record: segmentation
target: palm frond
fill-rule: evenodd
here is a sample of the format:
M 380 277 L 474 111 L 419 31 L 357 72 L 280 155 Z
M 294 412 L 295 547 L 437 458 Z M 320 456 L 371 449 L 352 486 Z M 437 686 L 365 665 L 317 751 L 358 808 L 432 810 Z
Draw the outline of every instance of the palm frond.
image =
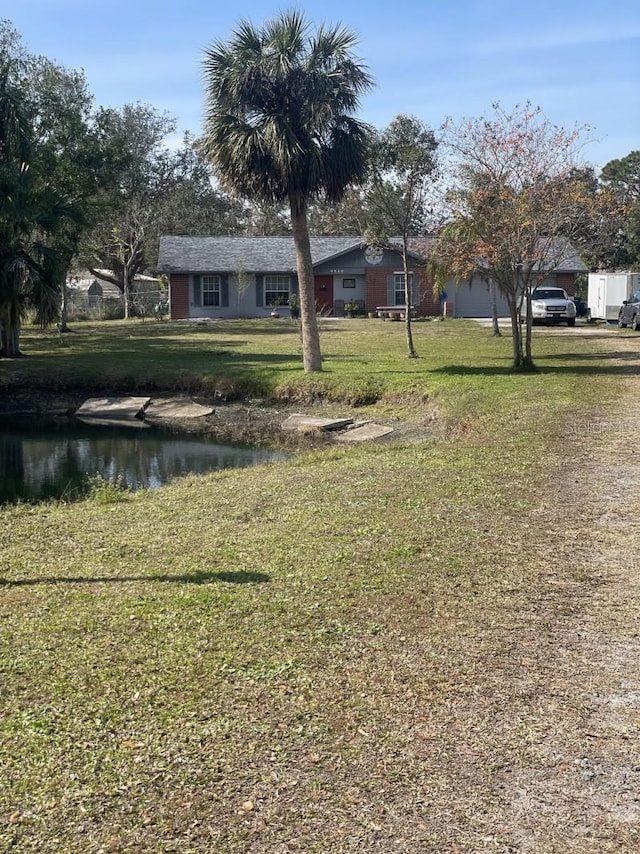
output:
M 10 67 L 6 64 L 0 67 L 0 162 L 8 163 L 12 161 L 22 164 L 28 162 L 31 148 L 31 131 L 20 95 L 10 82 Z
M 290 11 L 269 22 L 260 30 L 247 23 L 241 24 L 227 44 L 215 43 L 206 51 L 204 64 L 208 98 L 203 148 L 220 182 L 240 195 L 255 196 L 264 201 L 281 201 L 302 195 L 310 198 L 323 194 L 337 200 L 348 186 L 362 178 L 368 145 L 368 129 L 349 115 L 357 108 L 360 95 L 373 85 L 367 71 L 349 55 L 356 38 L 344 27 L 322 27 L 311 37 L 309 25 L 301 11 Z

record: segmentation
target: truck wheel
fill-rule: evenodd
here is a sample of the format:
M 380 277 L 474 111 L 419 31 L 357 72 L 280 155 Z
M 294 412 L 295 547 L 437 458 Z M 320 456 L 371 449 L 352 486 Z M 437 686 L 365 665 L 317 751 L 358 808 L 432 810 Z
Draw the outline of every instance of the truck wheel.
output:
M 618 326 L 621 328 L 625 328 L 627 327 L 627 323 L 623 321 L 622 315 L 620 313 L 618 320 Z
M 568 319 L 567 322 L 568 327 L 575 327 L 576 322 L 575 318 L 570 318 L 572 319 Z
M 638 314 L 634 314 L 632 321 L 632 327 L 634 331 L 640 331 L 640 317 Z

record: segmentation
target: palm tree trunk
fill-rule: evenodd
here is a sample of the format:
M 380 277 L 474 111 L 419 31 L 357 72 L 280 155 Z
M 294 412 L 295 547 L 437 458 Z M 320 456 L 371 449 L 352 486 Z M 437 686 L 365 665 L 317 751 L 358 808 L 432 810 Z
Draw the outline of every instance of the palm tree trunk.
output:
M 0 321 L 0 355 L 9 358 L 16 358 L 20 356 L 20 326 L 16 326 L 5 318 L 5 321 Z
M 296 253 L 299 288 L 301 328 L 303 353 L 303 365 L 305 372 L 322 371 L 322 361 L 319 334 L 316 313 L 313 270 L 305 202 L 291 197 L 290 202 L 292 227 Z
M 1 354 L 8 358 L 17 358 L 20 354 L 20 335 L 22 316 L 22 309 L 21 296 L 19 290 L 21 282 L 19 275 L 15 273 L 13 276 L 5 277 L 3 283 L 5 294 L 4 306 L 0 314 L 0 340 L 2 347 Z
M 7 357 L 12 358 L 18 358 L 20 355 L 20 326 L 14 328 L 5 336 L 6 352 Z

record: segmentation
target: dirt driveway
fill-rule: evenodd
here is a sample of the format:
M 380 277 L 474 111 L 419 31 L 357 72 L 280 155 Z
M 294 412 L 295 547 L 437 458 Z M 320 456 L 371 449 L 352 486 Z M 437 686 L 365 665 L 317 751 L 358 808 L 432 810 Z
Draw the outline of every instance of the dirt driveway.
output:
M 522 678 L 536 688 L 536 699 L 531 710 L 531 739 L 525 764 L 501 782 L 510 793 L 512 816 L 503 816 L 521 852 L 640 852 L 640 456 L 631 452 L 640 437 L 640 336 L 620 335 L 615 356 L 631 375 L 625 381 L 626 393 L 617 410 L 569 423 L 567 443 L 550 469 L 548 501 L 527 521 L 531 541 L 538 540 L 533 559 L 547 564 L 547 593 L 531 612 L 530 632 L 522 638 Z M 566 448 L 573 449 L 573 461 L 567 467 Z M 585 330 L 568 330 L 569 335 Z

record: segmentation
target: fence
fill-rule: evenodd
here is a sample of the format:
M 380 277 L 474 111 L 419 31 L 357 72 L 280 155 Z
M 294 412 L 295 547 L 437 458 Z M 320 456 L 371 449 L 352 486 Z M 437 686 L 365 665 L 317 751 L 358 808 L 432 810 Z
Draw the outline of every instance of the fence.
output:
M 117 296 L 110 294 L 106 296 L 81 292 L 68 287 L 67 294 L 67 313 L 70 320 L 80 320 L 84 319 L 97 320 L 119 319 L 124 317 L 124 299 L 122 295 Z M 130 295 L 130 313 L 135 316 L 142 317 L 168 314 L 167 293 L 158 289 L 134 293 Z

